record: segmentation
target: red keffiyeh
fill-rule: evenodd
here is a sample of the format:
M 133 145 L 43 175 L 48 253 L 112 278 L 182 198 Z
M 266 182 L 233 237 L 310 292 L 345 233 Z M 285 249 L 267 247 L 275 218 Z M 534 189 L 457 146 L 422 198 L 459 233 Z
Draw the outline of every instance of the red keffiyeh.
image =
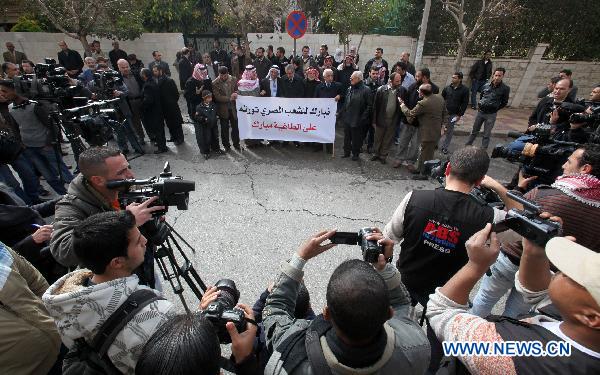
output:
M 567 195 L 578 201 L 596 208 L 600 208 L 600 180 L 597 178 L 589 174 L 576 174 L 572 175 L 567 175 L 559 176 L 551 186 L 561 191 Z
M 252 91 L 259 87 L 259 82 L 256 71 L 255 67 L 251 65 L 247 65 L 243 73 L 241 78 L 238 83 L 238 91 Z
M 193 78 L 199 81 L 201 81 L 205 80 L 208 76 L 208 71 L 206 65 L 198 63 L 195 66 L 192 74 Z

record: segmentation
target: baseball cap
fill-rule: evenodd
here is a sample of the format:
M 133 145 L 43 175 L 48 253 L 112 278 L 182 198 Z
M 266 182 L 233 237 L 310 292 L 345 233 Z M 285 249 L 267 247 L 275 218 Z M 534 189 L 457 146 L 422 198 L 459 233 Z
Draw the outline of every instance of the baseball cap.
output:
M 581 245 L 571 241 L 563 237 L 553 237 L 546 245 L 546 253 L 548 258 L 555 266 L 559 270 L 587 290 L 599 306 L 600 304 L 600 253 L 597 253 Z

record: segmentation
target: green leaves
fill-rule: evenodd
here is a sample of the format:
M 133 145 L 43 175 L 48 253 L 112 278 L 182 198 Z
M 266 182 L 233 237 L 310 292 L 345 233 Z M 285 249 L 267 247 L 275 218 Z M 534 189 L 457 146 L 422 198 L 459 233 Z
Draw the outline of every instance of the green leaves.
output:
M 335 31 L 339 34 L 340 42 L 344 44 L 348 44 L 348 36 L 352 34 L 366 34 L 372 31 L 375 27 L 379 26 L 383 23 L 388 11 L 390 8 L 390 2 L 383 0 L 327 0 L 323 12 L 323 17 L 331 27 Z

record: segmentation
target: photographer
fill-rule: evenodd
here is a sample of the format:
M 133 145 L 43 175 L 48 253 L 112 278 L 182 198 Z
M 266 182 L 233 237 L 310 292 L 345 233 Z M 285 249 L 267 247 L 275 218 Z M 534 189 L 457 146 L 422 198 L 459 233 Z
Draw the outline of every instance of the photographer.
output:
M 465 242 L 471 235 L 490 223 L 502 220 L 506 214 L 502 211 L 479 203 L 470 193 L 474 187 L 479 186 L 489 168 L 490 159 L 482 148 L 467 147 L 458 150 L 451 155 L 445 173 L 446 178 L 445 187 L 434 190 L 413 191 L 407 194 L 402 201 L 383 231 L 385 237 L 393 240 L 397 243 L 402 242 L 400 255 L 396 265 L 410 294 L 413 306 L 418 303 L 425 307 L 430 294 L 452 277 L 468 260 L 465 248 Z M 435 372 L 442 356 L 442 349 L 428 324 L 427 332 L 432 346 L 432 356 L 429 370 Z
M 69 182 L 73 179 L 73 175 L 69 171 L 62 158 L 59 145 L 55 144 L 56 140 L 54 136 L 55 129 L 49 128 L 46 123 L 45 112 L 41 103 L 30 102 L 28 99 L 17 94 L 14 85 L 4 84 L 4 80 L 0 85 L 0 91 L 4 99 L 11 103 L 8 108 L 10 116 L 13 118 L 18 127 L 21 139 L 25 147 L 23 152 L 26 159 L 38 170 L 55 192 L 59 195 L 64 195 L 66 191 L 64 184 Z M 32 185 L 35 184 L 32 180 Z
M 574 152 L 562 167 L 563 173 L 551 186 L 541 185 L 525 194 L 525 198 L 531 200 L 540 206 L 542 210 L 562 218 L 563 235 L 570 235 L 575 237 L 579 243 L 591 249 L 600 249 L 600 239 L 597 235 L 600 231 L 600 145 L 586 144 Z M 491 276 L 486 275 L 473 302 L 473 314 L 483 317 L 489 315 L 493 307 L 507 291 L 511 290 L 506 303 L 503 315 L 514 317 L 527 311 L 527 307 L 514 288 L 514 276 L 518 269 L 522 251 L 521 241 L 510 242 L 506 240 L 502 245 L 500 255 L 491 268 Z M 482 186 L 492 189 L 503 199 L 507 209 L 514 208 L 522 209 L 521 205 L 506 196 L 507 189 L 501 184 L 487 175 L 482 182 Z M 518 188 L 524 192 L 528 185 L 537 177 L 524 178 L 521 174 Z
M 134 272 L 144 261 L 147 241 L 137 228 L 137 221 L 132 212 L 128 211 L 100 213 L 78 221 L 77 226 L 71 231 L 69 241 L 72 245 L 72 251 L 83 267 L 64 276 L 53 284 L 44 294 L 42 299 L 49 313 L 54 319 L 63 343 L 70 349 L 76 348 L 76 340 L 82 338 L 90 345 L 103 323 L 135 292 L 143 289 L 151 291 L 160 298 L 149 303 L 132 317 L 127 317 L 128 321 L 124 327 L 116 336 L 107 351 L 108 360 L 122 373 L 133 374 L 138 359 L 147 340 L 175 311 L 173 304 L 163 298 L 159 292 L 142 285 Z M 68 363 L 76 358 L 69 355 L 64 364 L 64 368 L 68 368 Z M 87 157 L 84 152 L 80 158 Z
M 334 246 L 322 243 L 336 234 L 334 230 L 317 233 L 301 246 L 288 262 L 284 264 L 269 296 L 263 314 L 263 319 L 268 344 L 274 351 L 266 367 L 264 374 L 311 374 L 344 373 L 397 374 L 401 373 L 424 374 L 429 357 L 429 348 L 423 332 L 417 324 L 409 318 L 410 303 L 409 296 L 400 279 L 399 272 L 385 260 L 393 256 L 393 242 L 385 239 L 377 230 L 366 239 L 376 241 L 384 247 L 384 254 L 380 254 L 376 264 L 370 264 L 362 260 L 347 260 L 337 267 L 329 280 L 326 297 L 327 303 L 323 310 L 323 314 L 310 321 L 294 318 L 295 303 L 303 274 L 303 268 L 307 261 Z
M 105 186 L 108 181 L 120 179 L 130 179 L 135 178 L 125 157 L 117 150 L 106 147 L 91 147 L 83 152 L 80 156 L 79 161 L 80 174 L 72 181 L 64 198 L 57 203 L 50 248 L 53 255 L 58 262 L 67 267 L 74 267 L 80 265 L 81 261 L 73 250 L 72 243 L 72 235 L 74 227 L 81 221 L 90 216 L 102 212 L 119 210 L 118 195 L 119 191 L 109 189 Z M 163 209 L 162 205 L 149 207 L 157 198 L 152 198 L 142 203 L 132 203 L 125 208 L 135 216 L 137 226 L 141 226 L 152 218 L 152 212 Z M 140 273 L 142 277 L 142 283 L 152 286 L 154 281 L 153 264 L 150 249 L 146 261 Z
M 218 338 L 210 321 L 199 314 L 178 315 L 171 318 L 159 328 L 145 345 L 135 368 L 135 375 L 168 375 L 172 374 L 185 375 L 194 375 L 198 374 L 215 375 L 221 374 L 221 350 Z M 238 333 L 233 323 L 229 323 L 225 326 L 231 337 L 232 343 L 232 359 L 235 369 L 235 374 L 242 375 L 252 375 L 259 374 L 256 358 L 252 351 L 256 327 L 248 322 L 246 331 Z M 238 308 L 242 308 L 247 318 L 253 319 L 252 310 L 246 305 L 238 304 Z
M 435 332 L 440 339 L 447 342 L 489 343 L 490 347 L 497 347 L 504 342 L 539 342 L 543 345 L 553 342 L 560 346 L 568 343 L 570 350 L 569 354 L 541 356 L 529 354 L 511 356 L 501 355 L 458 355 L 459 364 L 455 364 L 455 373 L 489 374 L 504 373 L 533 374 L 591 374 L 600 372 L 600 275 L 597 271 L 600 266 L 600 254 L 560 237 L 551 239 L 544 249 L 523 238 L 524 252 L 516 285 L 520 293 L 531 303 L 539 307 L 552 302 L 560 318 L 541 309 L 537 309 L 534 316 L 520 321 L 502 317 L 489 317 L 487 321 L 468 312 L 468 295 L 498 256 L 500 243 L 489 225 L 467 240 L 468 263 L 445 284 L 432 295 L 428 304 L 427 315 Z M 549 269 L 549 261 L 561 271 L 552 278 Z M 490 245 L 485 245 L 489 237 Z

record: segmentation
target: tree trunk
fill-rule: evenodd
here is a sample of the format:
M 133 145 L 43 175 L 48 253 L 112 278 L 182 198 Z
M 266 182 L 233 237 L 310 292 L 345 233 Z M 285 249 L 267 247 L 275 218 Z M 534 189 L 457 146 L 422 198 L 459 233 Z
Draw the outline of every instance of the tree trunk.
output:
M 360 35 L 362 36 L 361 37 L 359 43 L 357 47 L 356 52 L 358 54 L 362 43 L 365 35 L 364 33 Z
M 468 40 L 464 39 L 460 40 L 458 46 L 458 50 L 454 66 L 454 72 L 461 71 L 461 68 L 462 60 L 465 54 L 468 42 Z
M 90 49 L 89 44 L 87 40 L 87 35 L 79 35 L 78 38 L 81 43 L 83 47 L 85 52 L 90 52 Z
M 414 63 L 415 66 L 419 67 L 422 63 L 423 52 L 426 35 L 431 4 L 431 0 L 425 0 L 424 12 L 422 18 L 417 46 Z

